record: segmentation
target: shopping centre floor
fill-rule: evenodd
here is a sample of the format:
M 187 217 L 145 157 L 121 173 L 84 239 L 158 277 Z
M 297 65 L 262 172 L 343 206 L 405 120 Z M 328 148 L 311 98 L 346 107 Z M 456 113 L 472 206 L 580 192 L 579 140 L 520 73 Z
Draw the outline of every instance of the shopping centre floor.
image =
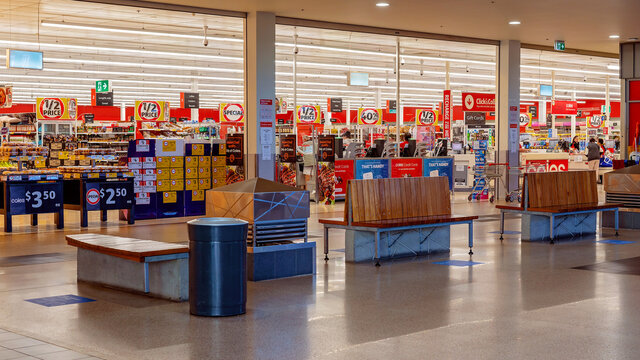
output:
M 469 260 L 466 226 L 452 228 L 452 252 L 435 256 L 386 261 L 377 269 L 372 263 L 346 264 L 344 260 L 344 234 L 336 229 L 331 232 L 330 261 L 323 262 L 321 230 L 316 218 L 342 216 L 342 203 L 333 207 L 311 205 L 310 238 L 318 242 L 316 275 L 248 284 L 247 315 L 225 318 L 190 317 L 188 303 L 177 303 L 76 283 L 75 249 L 66 245 L 64 235 L 79 233 L 77 211 L 66 214 L 66 230 L 57 232 L 46 215 L 37 233 L 26 223 L 28 217 L 15 222 L 14 234 L 0 234 L 0 358 L 82 359 L 91 356 L 110 359 L 417 359 L 501 359 L 505 358 L 566 359 L 638 359 L 640 279 L 640 231 L 622 231 L 619 239 L 635 241 L 629 244 L 607 244 L 594 241 L 612 238 L 612 231 L 606 229 L 602 235 L 554 244 L 520 242 L 518 233 L 507 235 L 502 243 L 494 232 L 499 229 L 498 212 L 487 202 L 468 204 L 462 193 L 455 196 L 454 213 L 481 215 L 475 226 L 474 266 L 457 267 L 435 264 L 443 259 Z M 90 228 L 81 232 L 95 232 L 186 244 L 186 219 L 139 221 L 133 227 L 118 223 L 115 211 L 106 225 L 101 225 L 96 214 L 90 218 Z M 48 308 L 25 300 L 57 295 L 79 295 L 96 301 Z M 613 261 L 627 258 L 636 268 L 607 263 L 595 270 L 575 269 L 582 266 Z M 506 229 L 519 231 L 519 219 L 508 218 Z

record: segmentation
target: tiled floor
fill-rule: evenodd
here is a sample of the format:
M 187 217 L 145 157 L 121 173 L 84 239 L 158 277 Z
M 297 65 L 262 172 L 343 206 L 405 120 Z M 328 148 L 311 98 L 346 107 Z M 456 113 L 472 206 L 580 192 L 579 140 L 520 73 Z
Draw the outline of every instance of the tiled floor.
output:
M 248 284 L 247 315 L 227 318 L 206 318 L 190 316 L 188 303 L 175 303 L 76 282 L 75 249 L 65 245 L 65 233 L 94 232 L 180 243 L 187 242 L 185 219 L 140 222 L 133 226 L 119 226 L 114 212 L 105 226 L 92 216 L 89 230 L 81 230 L 71 223 L 65 231 L 57 231 L 43 218 L 41 231 L 36 232 L 24 222 L 14 234 L 0 234 L 0 327 L 29 337 L 0 330 L 0 359 L 24 358 L 63 359 L 92 355 L 107 359 L 395 359 L 638 359 L 638 338 L 640 334 L 640 313 L 637 308 L 640 291 L 640 276 L 579 270 L 575 267 L 640 257 L 640 231 L 622 230 L 619 239 L 636 242 L 622 245 L 593 241 L 614 238 L 609 230 L 594 237 L 550 244 L 520 242 L 519 218 L 508 217 L 505 229 L 513 231 L 500 240 L 495 232 L 499 227 L 494 206 L 487 203 L 468 203 L 459 193 L 453 206 L 455 214 L 480 214 L 483 220 L 475 225 L 474 256 L 467 255 L 466 227 L 452 227 L 451 253 L 383 262 L 379 269 L 369 263 L 353 264 L 344 262 L 344 232 L 331 231 L 329 262 L 322 261 L 321 229 L 316 218 L 342 216 L 342 206 L 314 206 L 309 225 L 310 237 L 318 242 L 317 275 Z M 73 294 L 95 300 L 91 302 L 45 307 L 25 300 Z
M 0 360 L 22 360 L 31 359 L 54 360 L 79 360 L 100 359 L 80 353 L 61 347 L 47 343 L 14 333 L 0 328 Z

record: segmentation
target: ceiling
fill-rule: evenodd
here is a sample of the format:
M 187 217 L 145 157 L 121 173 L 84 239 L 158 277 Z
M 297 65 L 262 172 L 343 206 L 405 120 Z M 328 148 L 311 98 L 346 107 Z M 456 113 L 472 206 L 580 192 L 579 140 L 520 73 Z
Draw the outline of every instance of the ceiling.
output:
M 233 1 L 211 0 L 153 0 L 158 2 L 196 6 L 208 8 L 241 11 L 268 11 L 280 16 L 361 25 L 499 40 L 504 39 L 519 40 L 524 43 L 552 45 L 555 39 L 565 40 L 568 48 L 618 53 L 618 40 L 610 40 L 608 35 L 617 34 L 622 41 L 632 37 L 640 37 L 640 23 L 636 20 L 640 10 L 640 0 L 535 0 L 531 1 L 511 0 L 457 0 L 439 1 L 417 0 L 384 0 L 391 5 L 385 8 L 375 7 L 376 0 L 237 0 Z M 522 25 L 516 26 L 508 25 L 509 20 L 520 20 Z
M 0 69 L 0 83 L 14 84 L 14 96 L 17 103 L 34 102 L 37 96 L 77 97 L 80 104 L 88 104 L 96 80 L 111 79 L 116 104 L 132 105 L 135 100 L 165 100 L 177 105 L 180 91 L 200 91 L 201 107 L 213 108 L 222 102 L 244 102 L 243 21 L 238 18 L 63 0 L 9 0 L 8 10 L 0 13 L 0 23 L 9 24 L 0 29 L 0 48 L 44 51 L 45 70 Z M 327 97 L 342 97 L 353 108 L 360 106 L 382 106 L 385 100 L 396 99 L 396 36 L 278 25 L 276 29 L 276 94 L 293 104 L 294 92 L 293 69 L 294 40 L 297 36 L 297 102 L 325 105 Z M 492 45 L 426 39 L 400 38 L 400 84 L 401 104 L 429 106 L 442 99 L 448 65 L 454 104 L 461 103 L 461 92 L 495 92 L 496 72 L 496 47 Z M 521 53 L 521 97 L 524 102 L 538 100 L 537 89 L 540 84 L 550 84 L 554 75 L 557 99 L 604 99 L 608 82 L 612 100 L 619 99 L 620 82 L 617 78 L 617 59 L 524 49 Z M 371 83 L 367 87 L 348 86 L 347 79 L 348 72 L 367 72 Z M 208 25 L 208 46 L 203 46 L 203 28 Z M 5 55 L 0 51 L 0 63 Z

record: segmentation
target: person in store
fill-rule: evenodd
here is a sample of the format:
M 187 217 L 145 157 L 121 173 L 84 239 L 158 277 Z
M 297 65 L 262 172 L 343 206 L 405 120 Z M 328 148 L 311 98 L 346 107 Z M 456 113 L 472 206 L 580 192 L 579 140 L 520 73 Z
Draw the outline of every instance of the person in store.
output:
M 589 170 L 594 170 L 598 172 L 600 160 L 600 148 L 597 143 L 595 138 L 591 138 L 588 145 L 586 150 L 587 154 L 588 166 Z
M 615 144 L 615 149 L 616 151 L 620 151 L 620 138 L 619 136 L 615 136 L 614 138 Z
M 348 130 L 346 130 L 341 136 L 343 140 L 343 144 L 345 148 L 353 141 L 351 137 L 351 132 Z
M 573 153 L 578 153 L 580 150 L 579 138 L 578 136 L 574 136 L 572 140 L 570 148 L 572 154 Z
M 604 140 L 601 138 L 599 138 L 598 141 L 598 145 L 600 149 L 600 157 L 603 158 L 606 152 L 606 149 L 604 145 Z
M 403 157 L 407 157 L 410 155 L 408 154 L 409 148 L 409 141 L 411 138 L 411 134 L 407 133 L 404 134 L 400 136 L 403 141 L 400 143 L 399 147 L 400 151 L 400 155 Z

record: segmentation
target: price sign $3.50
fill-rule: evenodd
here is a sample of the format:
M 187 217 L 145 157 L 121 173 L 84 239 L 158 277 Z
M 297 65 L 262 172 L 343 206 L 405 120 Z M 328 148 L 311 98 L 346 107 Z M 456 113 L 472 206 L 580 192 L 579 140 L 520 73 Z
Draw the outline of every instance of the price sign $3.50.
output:
M 31 207 L 35 209 L 40 208 L 44 201 L 51 200 L 55 200 L 56 195 L 55 191 L 39 191 L 26 191 L 25 198 L 26 202 L 31 203 Z

